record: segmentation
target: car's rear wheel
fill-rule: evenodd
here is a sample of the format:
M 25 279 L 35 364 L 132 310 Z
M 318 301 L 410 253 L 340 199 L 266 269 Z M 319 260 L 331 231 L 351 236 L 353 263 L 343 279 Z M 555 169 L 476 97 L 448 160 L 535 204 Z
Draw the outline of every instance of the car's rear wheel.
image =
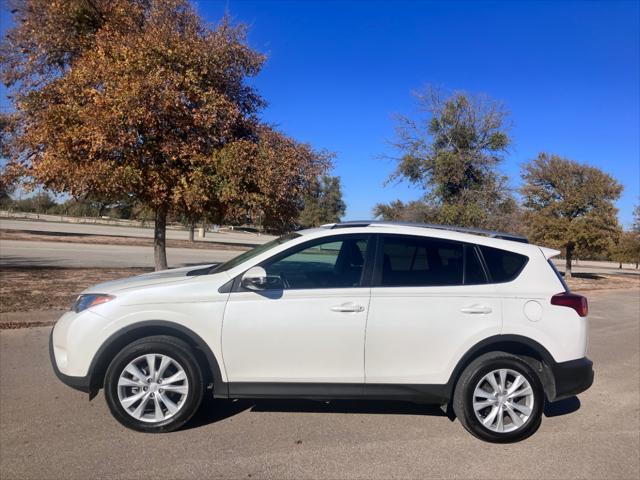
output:
M 514 355 L 502 352 L 493 352 L 481 356 L 475 360 L 464 370 L 457 383 L 453 401 L 454 412 L 464 427 L 475 436 L 490 442 L 503 443 L 519 441 L 533 434 L 539 428 L 544 404 L 544 391 L 537 374 L 524 360 Z
M 197 410 L 203 397 L 203 377 L 200 367 L 189 346 L 181 340 L 170 336 L 152 336 L 133 342 L 116 355 L 108 368 L 105 380 L 105 394 L 108 406 L 116 419 L 126 427 L 145 432 L 166 432 L 174 430 L 185 424 Z

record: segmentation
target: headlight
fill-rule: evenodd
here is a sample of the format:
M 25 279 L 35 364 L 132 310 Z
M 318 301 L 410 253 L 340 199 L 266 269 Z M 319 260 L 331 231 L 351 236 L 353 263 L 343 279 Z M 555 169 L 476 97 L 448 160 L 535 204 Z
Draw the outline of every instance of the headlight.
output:
M 78 313 L 91 307 L 105 303 L 111 301 L 116 297 L 110 295 L 100 294 L 85 294 L 83 295 L 79 295 L 75 302 L 73 306 L 73 311 Z

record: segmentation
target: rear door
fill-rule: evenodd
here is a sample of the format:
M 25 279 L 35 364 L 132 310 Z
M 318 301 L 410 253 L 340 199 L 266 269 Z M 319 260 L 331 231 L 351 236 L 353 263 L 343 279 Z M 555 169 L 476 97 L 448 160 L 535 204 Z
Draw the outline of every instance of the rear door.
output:
M 366 384 L 445 384 L 458 360 L 473 344 L 486 337 L 499 334 L 501 329 L 501 303 L 495 292 L 494 286 L 487 283 L 487 277 L 475 245 L 427 237 L 385 234 L 380 239 L 371 294 L 370 310 L 367 323 L 365 351 Z

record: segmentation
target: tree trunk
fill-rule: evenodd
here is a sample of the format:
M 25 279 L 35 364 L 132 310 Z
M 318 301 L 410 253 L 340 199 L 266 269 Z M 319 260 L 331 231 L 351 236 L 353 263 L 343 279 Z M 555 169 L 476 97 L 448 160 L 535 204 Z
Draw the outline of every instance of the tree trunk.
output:
M 195 240 L 194 236 L 195 228 L 195 221 L 191 221 L 189 227 L 189 241 L 193 243 Z
M 166 254 L 166 230 L 167 210 L 166 206 L 161 206 L 156 208 L 155 217 L 154 240 L 154 251 L 155 269 L 156 271 L 165 270 L 168 268 Z
M 622 262 L 620 260 L 619 264 L 619 267 L 617 268 L 622 269 Z
M 572 276 L 572 264 L 573 250 L 573 246 L 569 244 L 566 248 L 566 261 L 565 274 L 565 278 L 571 278 Z

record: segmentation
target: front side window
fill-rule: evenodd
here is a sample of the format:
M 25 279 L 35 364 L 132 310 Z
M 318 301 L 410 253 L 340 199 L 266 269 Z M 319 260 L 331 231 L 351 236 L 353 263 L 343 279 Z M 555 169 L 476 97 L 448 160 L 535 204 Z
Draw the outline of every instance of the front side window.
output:
M 231 269 L 269 250 L 301 236 L 297 233 L 289 233 L 291 234 L 284 235 L 264 244 L 258 246 L 235 257 L 213 268 L 209 273 L 216 273 L 226 271 Z
M 269 276 L 279 276 L 285 289 L 301 289 L 344 288 L 357 287 L 361 285 L 368 240 L 368 236 L 356 237 L 351 236 L 346 238 L 315 242 L 311 245 L 305 244 L 299 249 L 273 261 L 266 262 L 263 266 Z
M 463 266 L 464 244 L 431 238 L 395 236 L 385 236 L 383 240 L 381 286 L 436 286 L 463 285 Z

